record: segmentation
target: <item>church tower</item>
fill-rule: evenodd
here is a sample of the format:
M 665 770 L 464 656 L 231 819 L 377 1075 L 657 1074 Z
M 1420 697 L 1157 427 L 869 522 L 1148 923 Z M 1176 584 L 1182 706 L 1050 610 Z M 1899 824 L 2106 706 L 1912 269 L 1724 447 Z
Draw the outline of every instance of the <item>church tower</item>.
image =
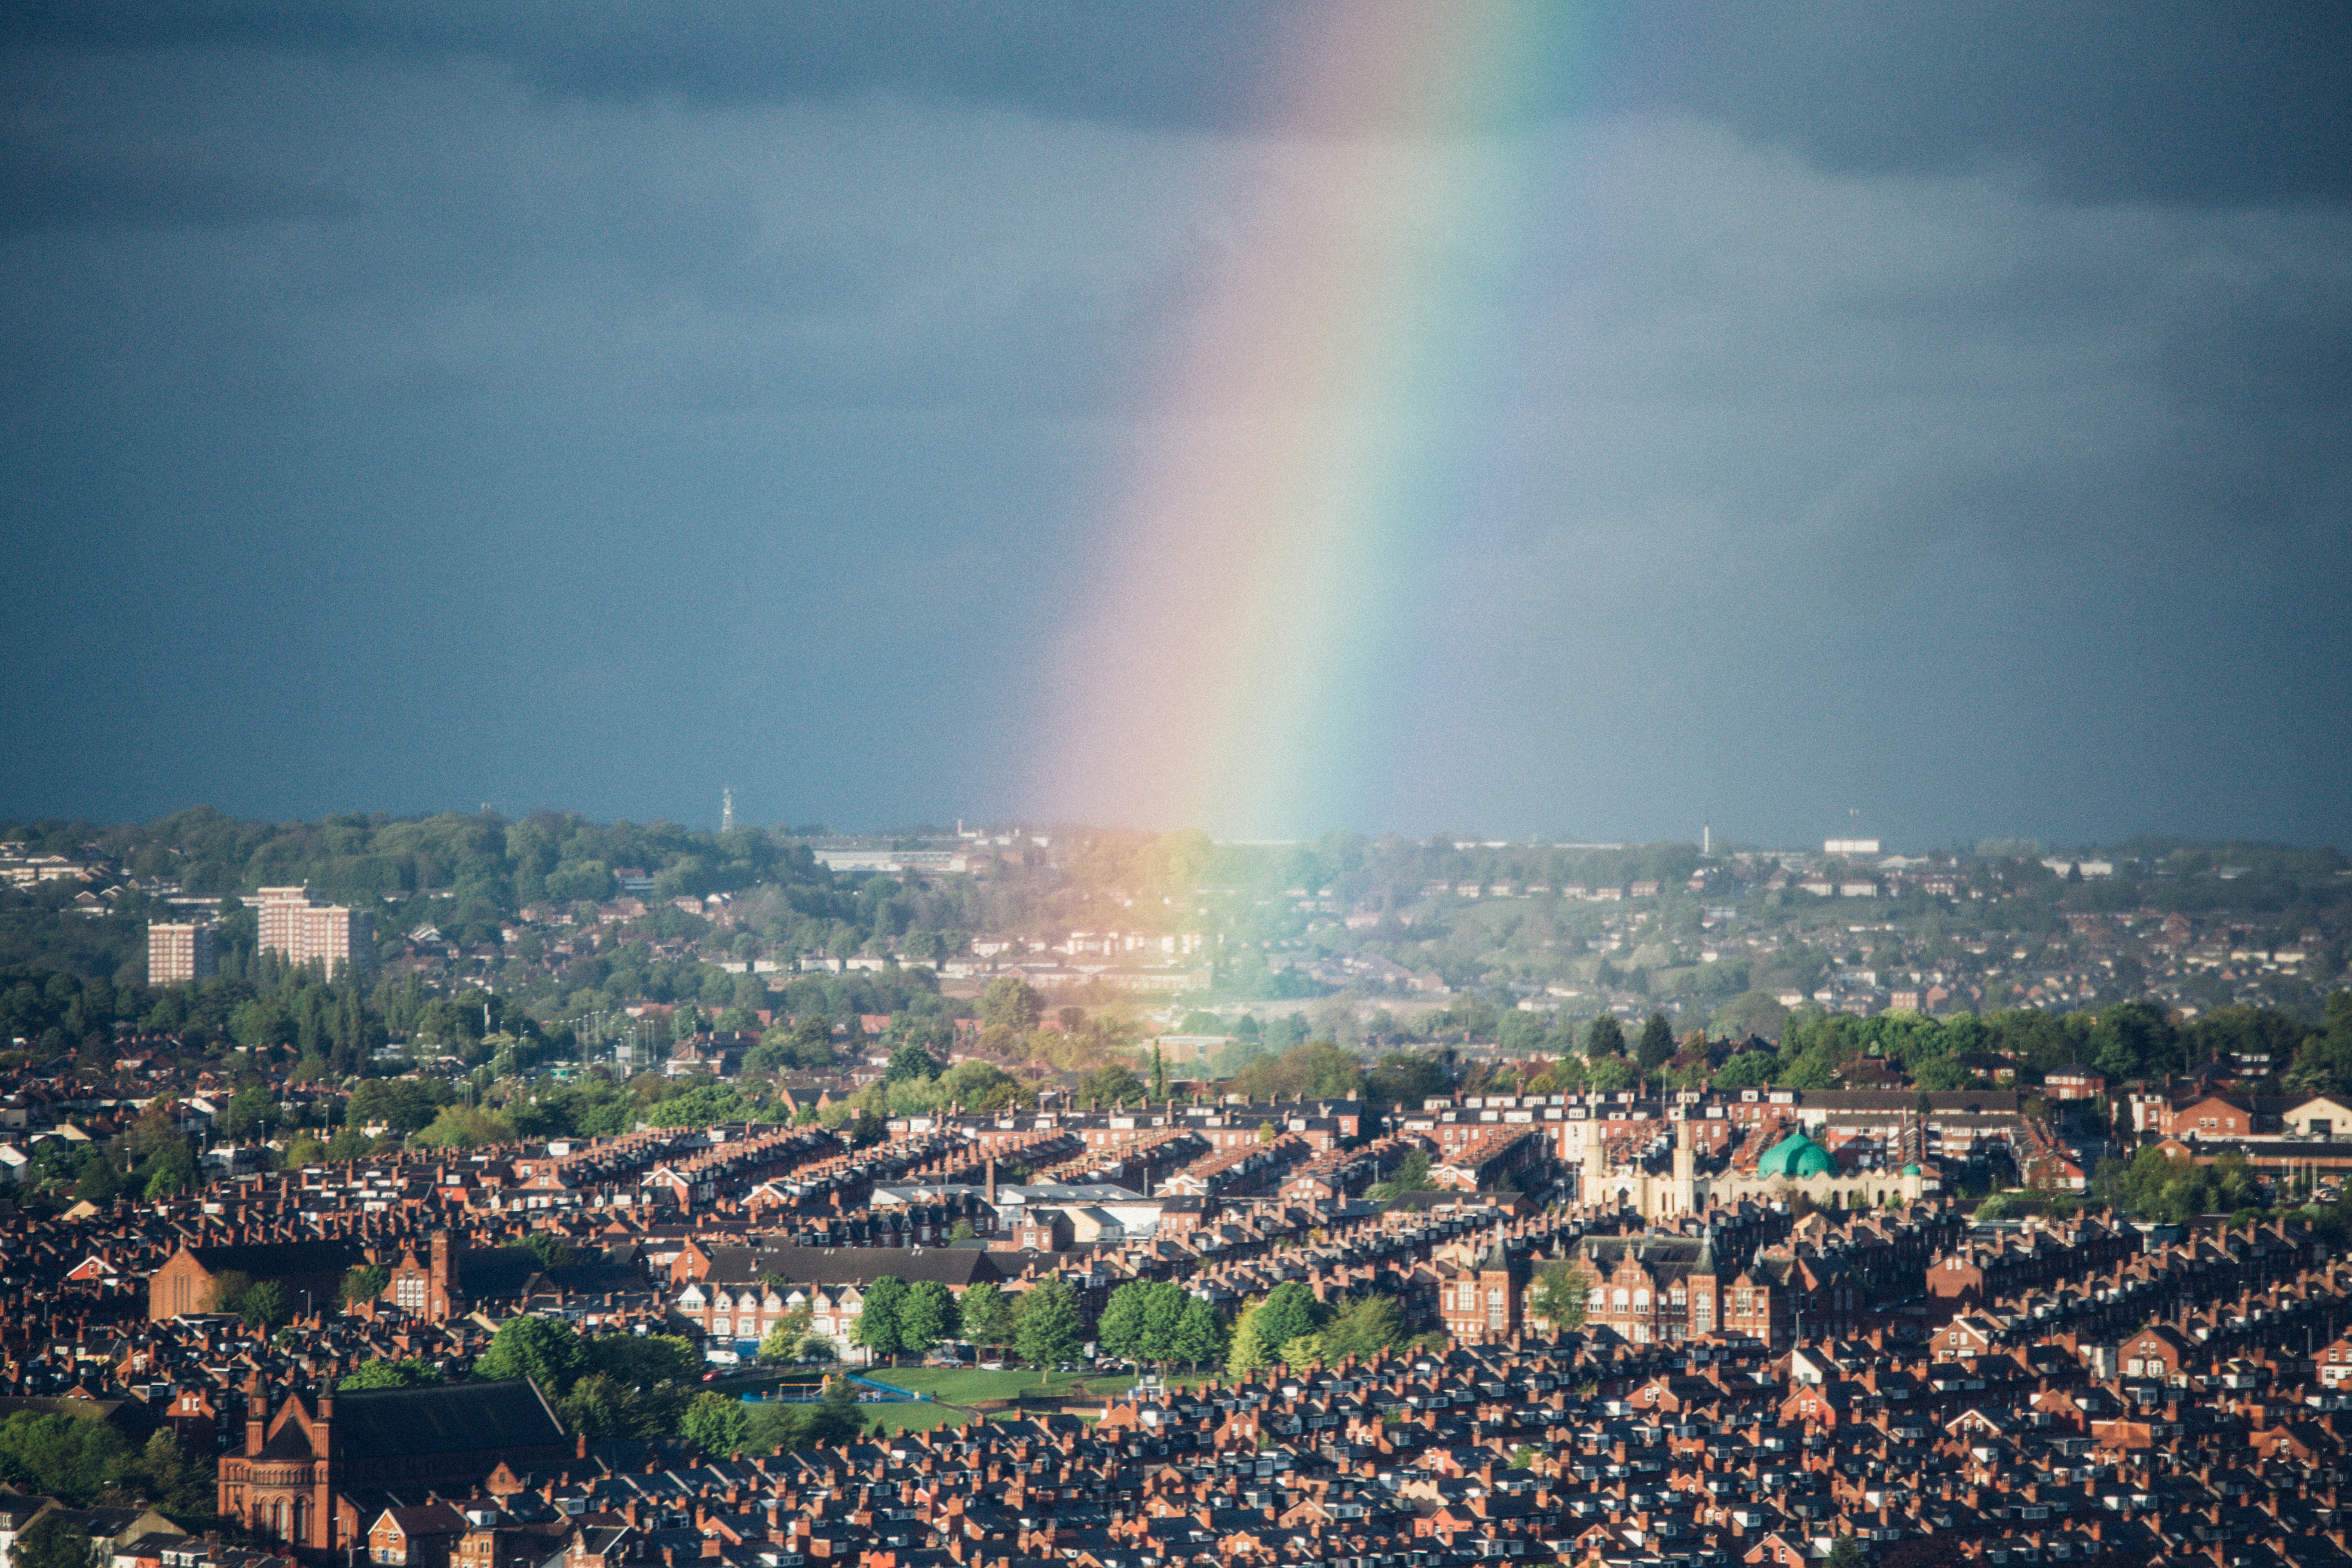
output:
M 1718 1265 L 1715 1249 L 1716 1228 L 1710 1223 L 1705 1231 L 1702 1247 L 1686 1279 L 1688 1298 L 1688 1332 L 1693 1338 L 1714 1333 L 1719 1321 Z

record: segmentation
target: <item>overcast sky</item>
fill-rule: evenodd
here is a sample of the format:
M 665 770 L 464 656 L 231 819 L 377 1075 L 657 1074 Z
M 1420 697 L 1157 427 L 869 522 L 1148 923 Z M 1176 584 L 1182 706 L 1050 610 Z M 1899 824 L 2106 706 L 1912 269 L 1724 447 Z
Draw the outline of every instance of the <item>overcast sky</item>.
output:
M 1345 207 L 1360 174 L 1441 144 L 1531 173 L 1508 219 L 1402 239 L 1430 268 L 1504 267 L 1477 329 L 1512 351 L 1461 375 L 1454 484 L 1412 501 L 1416 554 L 1346 642 L 1360 721 L 1252 742 L 1250 765 L 1330 785 L 1201 803 L 1202 826 L 1244 837 L 1359 829 L 1804 842 L 1858 820 L 1906 847 L 2019 835 L 2074 843 L 2147 832 L 2343 842 L 2352 807 L 2352 15 L 2340 6 L 1667 6 L 1517 17 L 1523 90 L 1407 112 L 1396 78 L 1301 94 L 1333 16 L 1311 7 L 907 4 L 168 5 L 13 5 L 0 22 L 1 814 L 143 817 L 202 800 L 244 816 L 541 805 L 709 825 L 728 783 L 746 820 L 849 826 L 1051 817 L 1178 826 L 1118 757 L 1072 763 L 1071 691 L 1100 656 L 1115 702 L 1156 714 L 1187 673 L 1102 652 L 1129 611 L 1103 598 L 1139 454 L 1183 452 L 1182 421 L 1284 413 L 1173 405 L 1153 373 L 1253 257 L 1297 252 L 1305 224 L 1381 225 Z M 1365 5 L 1408 78 L 1449 17 Z

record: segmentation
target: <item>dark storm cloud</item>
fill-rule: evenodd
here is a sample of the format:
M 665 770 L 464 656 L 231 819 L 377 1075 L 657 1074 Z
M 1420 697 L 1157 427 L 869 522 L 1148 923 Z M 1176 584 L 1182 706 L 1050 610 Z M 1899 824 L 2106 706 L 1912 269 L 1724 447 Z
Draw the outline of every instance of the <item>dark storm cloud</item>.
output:
M 614 815 L 698 814 L 728 781 L 751 816 L 865 822 L 1037 810 L 1047 669 L 1122 523 L 1122 479 L 1171 441 L 1167 355 L 1256 257 L 1297 248 L 1418 131 L 1495 147 L 1529 175 L 1506 225 L 1411 231 L 1408 267 L 1496 312 L 1496 365 L 1464 366 L 1464 476 L 1421 520 L 1430 555 L 1381 647 L 1407 752 L 1342 758 L 1357 826 L 1799 837 L 1857 802 L 1912 838 L 2168 829 L 2341 836 L 2352 747 L 2352 39 L 2336 7 L 1531 7 L 1521 18 L 1533 99 L 1424 128 L 1363 97 L 1285 98 L 1303 42 L 1360 5 L 66 5 L 13 6 L 0 19 L 0 610 L 13 639 L 0 721 L 13 760 L 0 810 L 153 813 L 200 796 L 259 813 L 548 801 Z M 1450 7 L 1383 13 L 1433 39 Z
M 1782 5 L 1568 6 L 1538 0 L 1465 2 L 1517 14 L 1515 37 L 1528 73 L 1554 85 L 1509 105 L 1513 117 L 1591 109 L 1696 114 L 1793 144 L 1832 167 L 1887 173 L 2013 161 L 2032 166 L 2068 199 L 2341 199 L 2352 193 L 2352 11 L 2339 5 L 1968 4 L 1894 6 L 1865 0 Z M 656 93 L 750 101 L 886 90 L 1162 129 L 1252 132 L 1278 112 L 1325 116 L 1324 129 L 1377 126 L 1389 108 L 1339 94 L 1304 110 L 1281 97 L 1286 45 L 1364 7 L 1364 0 L 1076 4 L 1019 0 L 940 5 L 915 0 L 730 0 L 685 7 L 589 0 L 184 5 L 52 0 L 12 8 L 0 39 L 63 48 L 237 47 L 366 53 L 418 59 L 472 54 L 496 59 L 542 91 L 626 99 Z M 1439 49 L 1447 6 L 1391 5 L 1382 25 L 1421 31 Z M 1493 125 L 1487 104 L 1458 105 L 1461 126 Z
M 0 148 L 0 231 L 139 226 L 237 226 L 337 213 L 347 205 L 335 193 L 289 181 L 257 180 L 234 174 L 160 163 L 142 163 L 126 160 L 18 155 Z

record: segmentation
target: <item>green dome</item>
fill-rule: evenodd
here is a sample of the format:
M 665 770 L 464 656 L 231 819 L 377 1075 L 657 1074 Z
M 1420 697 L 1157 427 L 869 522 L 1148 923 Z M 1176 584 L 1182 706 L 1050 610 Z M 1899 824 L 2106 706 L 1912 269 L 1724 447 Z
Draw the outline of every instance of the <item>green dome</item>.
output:
M 1923 1173 L 1920 1165 L 1914 1163 L 1906 1164 L 1903 1168 L 1901 1173 L 1905 1175 L 1918 1175 Z
M 1835 1173 L 1837 1167 L 1834 1159 L 1819 1145 L 1801 1133 L 1793 1133 L 1761 1156 L 1758 1168 L 1760 1174 L 1801 1179 Z

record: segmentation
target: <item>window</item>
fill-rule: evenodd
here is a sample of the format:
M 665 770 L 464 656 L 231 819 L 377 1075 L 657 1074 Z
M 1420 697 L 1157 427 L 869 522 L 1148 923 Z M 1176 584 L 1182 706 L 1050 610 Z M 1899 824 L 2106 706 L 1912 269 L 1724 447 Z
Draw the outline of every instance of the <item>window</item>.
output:
M 1650 1308 L 1650 1292 L 1645 1289 L 1638 1289 L 1633 1291 L 1633 1310 L 1638 1312 L 1647 1312 Z
M 425 1281 L 421 1275 L 412 1273 L 402 1276 L 395 1288 L 395 1304 L 404 1310 L 422 1310 L 425 1305 Z

